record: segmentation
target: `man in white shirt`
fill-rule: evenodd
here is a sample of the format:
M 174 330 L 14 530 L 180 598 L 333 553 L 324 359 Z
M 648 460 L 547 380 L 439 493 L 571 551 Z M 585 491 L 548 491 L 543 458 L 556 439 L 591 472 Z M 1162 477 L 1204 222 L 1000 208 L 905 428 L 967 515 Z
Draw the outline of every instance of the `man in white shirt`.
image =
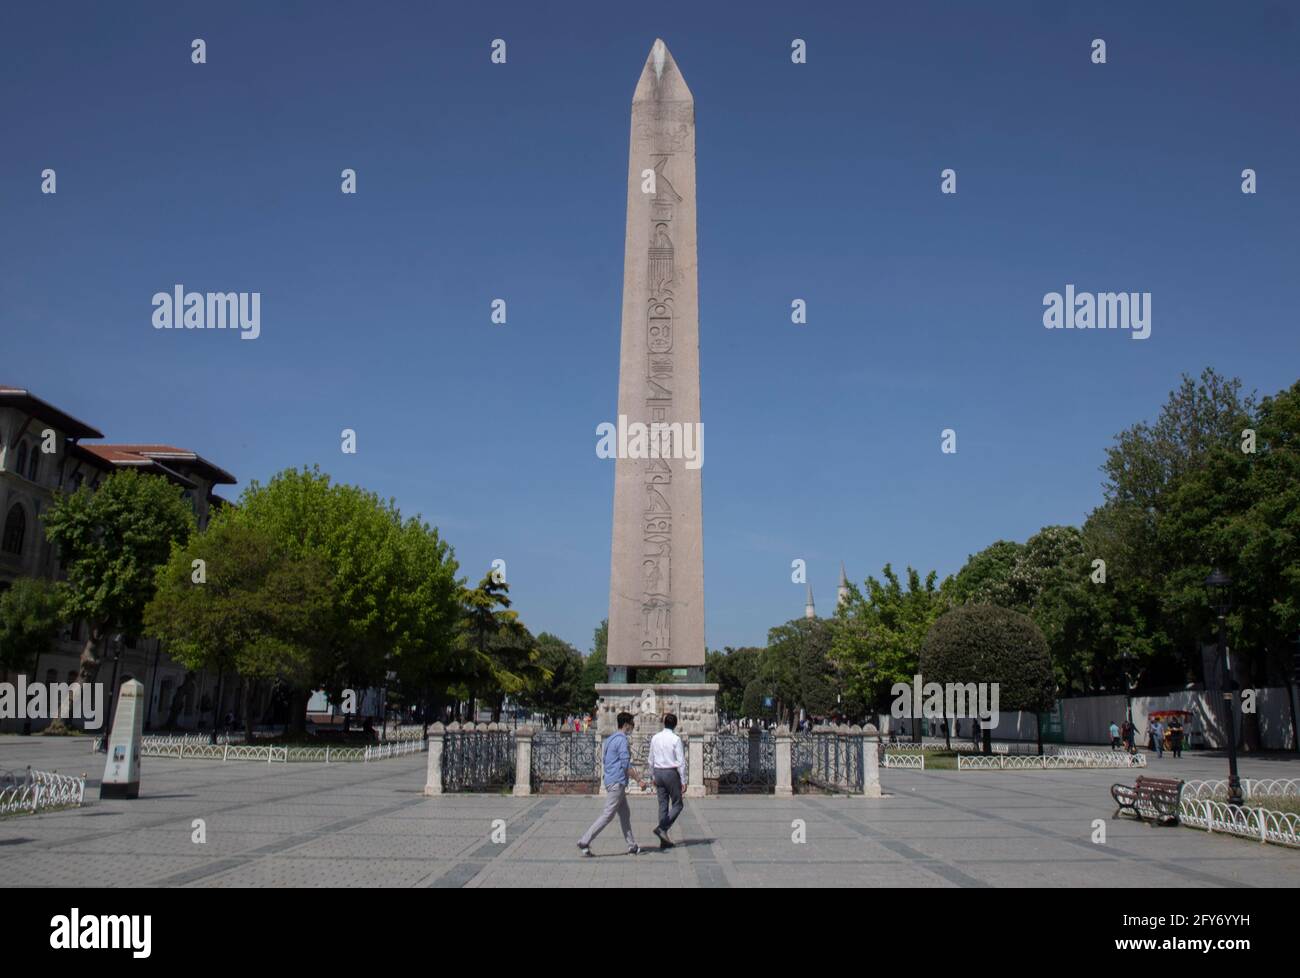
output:
M 668 836 L 668 831 L 683 810 L 683 790 L 686 783 L 686 768 L 682 741 L 675 732 L 677 717 L 670 712 L 663 719 L 664 728 L 651 739 L 649 750 L 649 763 L 657 793 L 659 806 L 659 822 L 653 833 L 660 839 L 660 848 L 671 848 L 675 845 Z

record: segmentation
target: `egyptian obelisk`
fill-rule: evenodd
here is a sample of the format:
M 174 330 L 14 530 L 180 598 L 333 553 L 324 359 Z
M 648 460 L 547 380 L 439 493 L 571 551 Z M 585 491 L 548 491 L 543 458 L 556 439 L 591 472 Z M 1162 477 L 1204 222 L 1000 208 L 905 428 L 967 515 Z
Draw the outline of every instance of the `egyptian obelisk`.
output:
M 655 40 L 633 95 L 629 155 L 618 413 L 628 424 L 659 425 L 699 428 L 700 414 L 694 99 L 663 40 Z M 631 458 L 616 459 L 607 664 L 610 684 L 602 687 L 601 729 L 612 732 L 616 710 L 628 708 L 644 716 L 676 711 L 686 730 L 716 730 L 715 686 L 705 686 L 701 468 L 680 457 Z

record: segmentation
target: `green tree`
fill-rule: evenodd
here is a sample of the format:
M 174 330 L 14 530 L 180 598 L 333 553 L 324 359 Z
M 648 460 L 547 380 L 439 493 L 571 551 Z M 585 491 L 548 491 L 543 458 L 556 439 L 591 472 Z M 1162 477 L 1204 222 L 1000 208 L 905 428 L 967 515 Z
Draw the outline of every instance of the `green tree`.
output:
M 405 692 L 405 698 L 430 704 L 436 693 L 445 697 L 446 689 L 438 680 L 446 674 L 454 657 L 453 649 L 461 619 L 461 581 L 457 578 L 458 566 L 450 546 L 440 538 L 437 529 L 415 518 L 403 522 L 399 536 L 400 574 L 405 583 L 398 597 L 398 627 L 389 665 L 398 689 Z
M 265 532 L 288 557 L 317 558 L 326 569 L 333 596 L 332 606 L 322 623 L 323 638 L 313 649 L 309 671 L 309 688 L 325 690 L 332 702 L 339 703 L 342 691 L 378 685 L 395 665 L 413 682 L 430 681 L 434 675 L 445 675 L 453 656 L 450 637 L 459 620 L 460 585 L 454 555 L 435 530 L 415 519 L 404 522 L 394 503 L 356 486 L 335 484 L 317 468 L 282 470 L 265 486 L 252 482 L 225 519 Z M 291 713 L 295 728 L 302 730 L 307 698 L 302 690 L 294 690 Z
M 923 580 L 915 569 L 908 567 L 906 589 L 890 564 L 885 564 L 882 581 L 868 576 L 864 593 L 851 583 L 847 600 L 838 606 L 832 625 L 831 656 L 843 678 L 845 692 L 864 704 L 877 707 L 888 702 L 890 687 L 899 682 L 910 683 L 916 672 L 921 644 L 932 623 L 948 606 L 949 600 L 936 586 L 937 572 L 931 571 Z
M 798 618 L 771 629 L 768 635 L 768 645 L 761 655 L 759 673 L 768 693 L 776 698 L 775 713 L 792 727 L 799 707 L 805 709 L 810 715 L 827 716 L 840 711 L 842 684 L 837 667 L 831 656 L 833 633 L 831 624 L 823 619 Z
M 20 577 L 0 594 L 0 670 L 29 675 L 33 681 L 40 681 L 39 658 L 53 650 L 67 601 L 64 585 L 39 578 Z M 31 726 L 29 718 L 24 722 L 23 733 L 30 733 Z
M 1040 713 L 1051 709 L 1055 698 L 1055 681 L 1046 642 L 1041 631 L 1027 615 L 992 605 L 965 605 L 948 611 L 936 619 L 926 634 L 921 650 L 920 669 L 926 683 L 997 684 L 1000 710 Z M 990 734 L 985 730 L 985 751 L 990 750 Z M 1041 726 L 1039 748 L 1041 754 Z
M 781 722 L 789 723 L 800 700 L 800 660 L 804 647 L 814 633 L 813 621 L 801 617 L 768 630 L 768 643 L 759 656 L 757 676 L 765 697 L 773 698 L 773 707 L 763 715 L 771 715 Z
M 1253 621 L 1241 623 L 1243 631 L 1255 645 L 1268 650 L 1273 680 L 1281 680 L 1286 668 L 1279 651 L 1300 639 L 1300 380 L 1290 387 L 1262 401 L 1256 416 L 1257 453 L 1252 457 L 1246 495 L 1251 506 L 1232 533 L 1229 543 L 1235 545 L 1244 592 L 1254 601 Z
M 539 654 L 533 639 L 510 606 L 508 585 L 489 571 L 475 588 L 462 590 L 463 613 L 458 646 L 460 657 L 458 674 L 461 678 L 459 688 L 467 699 L 487 698 L 492 704 L 494 721 L 499 720 L 504 697 L 520 695 L 531 683 L 545 680 L 545 674 L 538 664 Z
M 759 660 L 763 650 L 757 647 L 744 647 L 738 648 L 726 647 L 723 651 L 712 650 L 706 654 L 706 671 L 709 681 L 718 685 L 718 710 L 724 718 L 733 719 L 748 715 L 745 709 L 745 691 L 749 684 L 758 678 Z
M 184 545 L 176 544 L 168 561 L 158 568 L 155 594 L 143 614 L 147 630 L 165 642 L 170 656 L 191 670 L 208 669 L 219 674 L 218 699 L 225 679 L 235 673 L 244 678 L 242 711 L 247 735 L 251 738 L 253 725 L 252 704 L 253 686 L 262 681 L 277 681 L 296 689 L 307 691 L 312 673 L 312 653 L 325 639 L 321 624 L 328 621 L 333 599 L 327 567 L 319 556 L 311 552 L 294 556 L 283 552 L 265 530 L 219 519 Z
M 549 679 L 531 682 L 519 698 L 521 704 L 542 715 L 553 724 L 559 724 L 569 715 L 588 711 L 595 705 L 584 684 L 584 662 L 581 653 L 569 643 L 549 633 L 544 632 L 537 635 L 538 667 Z
M 142 633 L 144 608 L 154 593 L 156 569 L 168 559 L 172 543 L 185 543 L 196 528 L 193 513 L 178 488 L 162 477 L 125 470 L 113 473 L 93 492 L 85 486 L 70 494 L 58 494 L 43 520 L 47 538 L 56 547 L 68 583 L 66 614 L 89 623 L 89 634 L 80 657 L 80 681 L 93 683 L 101 664 L 101 653 L 109 635 L 119 630 L 132 635 Z
M 67 597 L 64 585 L 39 578 L 20 577 L 0 594 L 0 667 L 7 671 L 29 674 L 34 680 L 39 679 L 37 671 L 40 657 L 53 650 L 59 627 L 63 620 Z
M 769 698 L 773 696 L 761 679 L 755 678 L 745 685 L 741 703 L 741 715 L 750 719 L 765 720 L 772 720 L 778 717 L 774 697 L 771 701 L 773 705 L 768 706 Z
M 582 679 L 583 690 L 582 709 L 589 713 L 594 711 L 598 700 L 595 685 L 607 683 L 607 663 L 608 619 L 604 619 L 594 631 L 592 649 L 584 660 Z
M 947 582 L 952 600 L 957 604 L 976 603 L 986 603 L 1006 605 L 1013 600 L 1011 585 L 1014 568 L 1023 548 L 1021 544 L 1012 541 L 1000 540 L 968 558 L 966 564 Z

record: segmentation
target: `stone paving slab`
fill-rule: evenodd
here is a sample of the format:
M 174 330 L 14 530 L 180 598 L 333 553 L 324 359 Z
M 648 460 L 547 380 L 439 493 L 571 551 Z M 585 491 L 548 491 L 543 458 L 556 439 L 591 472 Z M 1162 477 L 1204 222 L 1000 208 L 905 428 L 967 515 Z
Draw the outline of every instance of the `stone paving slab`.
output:
M 0 768 L 89 772 L 92 783 L 83 809 L 0 820 L 0 886 L 397 887 L 651 887 L 898 886 L 1215 887 L 1300 885 L 1300 852 L 1185 828 L 1153 827 L 1127 819 L 1113 820 L 1109 786 L 1140 773 L 1122 770 L 943 772 L 882 771 L 886 798 L 734 796 L 691 800 L 673 833 L 682 846 L 627 856 L 615 822 L 593 844 L 598 858 L 582 858 L 573 843 L 602 808 L 601 798 L 576 796 L 454 795 L 424 798 L 425 757 L 418 755 L 362 765 L 274 765 L 147 757 L 143 766 L 143 796 L 135 801 L 99 801 L 97 785 L 103 761 L 80 739 L 0 737 Z M 1219 779 L 1227 768 L 1220 757 L 1190 756 L 1180 761 L 1152 759 L 1152 774 Z M 1243 777 L 1300 777 L 1300 762 L 1272 757 L 1243 759 Z M 657 805 L 652 797 L 631 800 L 635 830 L 642 845 L 652 845 Z M 208 842 L 200 846 L 191 840 L 193 818 L 205 819 Z M 1096 818 L 1106 824 L 1107 844 L 1090 842 Z M 495 820 L 505 823 L 505 843 L 491 841 Z M 806 843 L 791 841 L 796 820 L 802 820 Z

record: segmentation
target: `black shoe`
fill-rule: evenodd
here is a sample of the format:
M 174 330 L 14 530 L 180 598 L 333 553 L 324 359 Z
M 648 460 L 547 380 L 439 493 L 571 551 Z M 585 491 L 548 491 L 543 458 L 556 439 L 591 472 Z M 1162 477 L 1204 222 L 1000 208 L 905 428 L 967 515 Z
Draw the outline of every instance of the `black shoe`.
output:
M 675 847 L 675 843 L 673 843 L 665 831 L 657 827 L 653 830 L 655 835 L 660 841 L 660 849 L 669 849 Z
M 589 846 L 586 846 L 579 842 L 577 845 L 580 851 L 584 857 L 592 857 L 592 853 Z

